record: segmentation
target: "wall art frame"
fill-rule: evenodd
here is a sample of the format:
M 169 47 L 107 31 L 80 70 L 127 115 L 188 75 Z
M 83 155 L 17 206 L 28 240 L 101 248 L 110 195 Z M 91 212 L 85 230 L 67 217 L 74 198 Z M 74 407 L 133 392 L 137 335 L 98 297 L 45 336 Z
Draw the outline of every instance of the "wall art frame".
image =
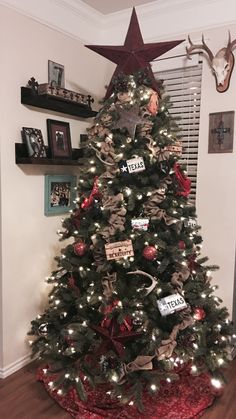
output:
M 65 88 L 65 71 L 64 66 L 51 60 L 48 60 L 48 82 L 51 86 Z
M 46 150 L 43 138 L 42 131 L 39 129 L 27 127 L 23 127 L 21 133 L 23 142 L 26 146 L 27 148 L 28 156 L 32 158 L 39 158 L 46 157 Z
M 45 216 L 56 215 L 67 213 L 75 208 L 76 191 L 77 177 L 74 175 L 45 175 L 45 186 L 44 209 Z
M 217 112 L 209 114 L 209 134 L 208 149 L 208 153 L 229 153 L 233 152 L 234 123 L 234 117 L 235 111 L 226 111 L 224 112 Z
M 47 119 L 47 125 L 48 141 L 51 153 L 52 158 L 59 159 L 57 158 L 67 159 L 71 159 L 72 157 L 71 137 L 70 132 L 70 126 L 68 122 L 61 121 L 49 119 Z

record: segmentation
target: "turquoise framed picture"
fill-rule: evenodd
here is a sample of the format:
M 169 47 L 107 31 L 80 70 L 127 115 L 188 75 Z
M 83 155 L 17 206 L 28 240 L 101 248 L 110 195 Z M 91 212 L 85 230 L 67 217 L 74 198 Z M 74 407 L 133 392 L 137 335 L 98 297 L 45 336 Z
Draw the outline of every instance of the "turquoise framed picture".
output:
M 57 215 L 66 213 L 75 208 L 76 188 L 77 181 L 76 176 L 72 175 L 45 175 L 45 203 L 44 212 L 46 216 L 53 215 Z

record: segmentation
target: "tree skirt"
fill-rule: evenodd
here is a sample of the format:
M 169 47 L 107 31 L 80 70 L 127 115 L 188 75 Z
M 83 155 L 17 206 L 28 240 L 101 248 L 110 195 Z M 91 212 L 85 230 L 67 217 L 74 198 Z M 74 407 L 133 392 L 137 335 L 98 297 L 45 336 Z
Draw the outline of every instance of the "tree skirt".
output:
M 112 399 L 107 393 L 108 389 L 107 385 L 100 385 L 95 390 L 86 385 L 87 395 L 87 401 L 84 402 L 80 400 L 75 389 L 70 389 L 66 395 L 59 395 L 56 390 L 51 390 L 48 384 L 50 381 L 55 380 L 55 375 L 45 374 L 42 367 L 37 372 L 37 379 L 43 383 L 50 396 L 75 419 L 129 419 L 133 418 L 138 419 L 197 419 L 201 417 L 206 408 L 212 404 L 215 398 L 220 395 L 212 386 L 210 382 L 210 376 L 205 373 L 198 376 L 193 376 L 185 371 L 181 372 L 179 380 L 171 383 L 164 383 L 159 391 L 156 395 L 144 394 L 143 401 L 145 408 L 143 413 L 138 412 L 134 405 L 129 405 L 121 406 L 118 401 Z

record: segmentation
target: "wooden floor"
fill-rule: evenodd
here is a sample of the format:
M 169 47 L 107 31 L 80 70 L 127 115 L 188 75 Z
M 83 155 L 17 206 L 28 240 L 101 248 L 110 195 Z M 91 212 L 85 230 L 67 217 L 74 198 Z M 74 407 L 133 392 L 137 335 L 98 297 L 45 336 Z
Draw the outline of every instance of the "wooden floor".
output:
M 22 369 L 4 380 L 0 380 L 0 419 L 71 419 L 71 416 L 63 410 L 49 397 L 41 383 L 35 381 L 35 366 L 31 364 Z M 228 383 L 225 388 L 224 394 L 221 398 L 217 399 L 213 406 L 206 411 L 201 419 L 236 419 L 236 358 L 226 372 Z

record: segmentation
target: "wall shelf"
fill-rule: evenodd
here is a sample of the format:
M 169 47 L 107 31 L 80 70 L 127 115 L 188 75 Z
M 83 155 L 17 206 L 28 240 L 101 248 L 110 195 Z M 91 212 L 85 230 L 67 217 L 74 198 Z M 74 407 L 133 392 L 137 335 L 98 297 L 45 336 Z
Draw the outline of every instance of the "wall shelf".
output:
M 79 166 L 80 164 L 79 158 L 83 157 L 83 149 L 72 149 L 72 158 L 70 159 L 59 159 L 55 159 L 51 158 L 50 153 L 50 151 L 48 147 L 46 147 L 46 151 L 47 157 L 33 158 L 29 157 L 28 154 L 26 144 L 22 143 L 15 143 L 15 160 L 16 164 L 47 165 L 60 165 L 75 166 Z
M 31 106 L 50 110 L 69 115 L 71 115 L 83 118 L 89 118 L 97 116 L 97 112 L 92 110 L 89 106 L 83 105 L 78 103 L 62 100 L 54 96 L 47 94 L 39 95 L 36 93 L 32 93 L 32 89 L 27 87 L 21 87 L 21 102 L 22 104 Z

